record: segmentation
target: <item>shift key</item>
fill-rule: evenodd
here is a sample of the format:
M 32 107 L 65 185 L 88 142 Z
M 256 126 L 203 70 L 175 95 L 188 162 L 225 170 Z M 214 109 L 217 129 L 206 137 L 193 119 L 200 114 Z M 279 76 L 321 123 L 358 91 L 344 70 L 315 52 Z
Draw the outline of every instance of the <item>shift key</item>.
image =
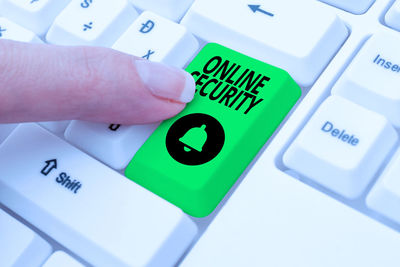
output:
M 164 122 L 160 126 L 139 150 L 126 169 L 126 176 L 146 188 L 174 204 L 190 215 L 203 218 L 211 213 L 285 117 L 301 95 L 301 90 L 287 72 L 217 44 L 207 44 L 186 69 L 192 74 L 196 82 L 196 92 L 194 100 L 179 115 Z

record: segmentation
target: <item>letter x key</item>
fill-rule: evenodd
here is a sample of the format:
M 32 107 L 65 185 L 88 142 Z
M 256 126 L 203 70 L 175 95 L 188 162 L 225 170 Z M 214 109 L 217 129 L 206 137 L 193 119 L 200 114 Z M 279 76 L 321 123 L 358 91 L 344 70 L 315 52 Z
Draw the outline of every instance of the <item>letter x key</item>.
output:
M 145 59 L 149 60 L 151 55 L 153 55 L 155 52 L 156 51 L 148 50 L 147 55 L 146 53 L 143 57 L 142 55 L 142 58 Z

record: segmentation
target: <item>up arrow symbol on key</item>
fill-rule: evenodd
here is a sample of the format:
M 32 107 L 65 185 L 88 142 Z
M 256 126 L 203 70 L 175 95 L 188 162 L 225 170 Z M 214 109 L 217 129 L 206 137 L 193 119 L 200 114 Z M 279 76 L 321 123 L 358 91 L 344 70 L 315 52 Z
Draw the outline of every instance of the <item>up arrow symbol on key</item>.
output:
M 261 5 L 248 5 L 248 6 L 255 14 L 258 11 L 259 12 L 272 17 L 275 15 L 271 13 L 266 11 L 261 8 Z
M 53 160 L 49 160 L 45 161 L 46 165 L 41 171 L 42 174 L 46 176 L 54 169 L 57 169 L 57 160 L 55 159 L 51 159 Z

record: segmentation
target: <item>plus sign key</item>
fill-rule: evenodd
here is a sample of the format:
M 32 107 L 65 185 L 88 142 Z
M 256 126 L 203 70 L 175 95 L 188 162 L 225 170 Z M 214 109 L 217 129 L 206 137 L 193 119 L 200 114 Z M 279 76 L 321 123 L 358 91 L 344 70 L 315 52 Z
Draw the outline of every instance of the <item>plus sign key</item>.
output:
M 183 67 L 186 63 L 194 54 L 197 50 L 199 46 L 195 37 L 183 26 L 153 13 L 145 10 L 139 17 L 119 39 L 113 46 L 114 49 L 143 58 L 148 60 L 166 63 L 178 67 Z
M 207 216 L 211 213 L 285 117 L 301 95 L 301 89 L 286 71 L 249 57 L 217 44 L 207 44 L 187 68 L 196 81 L 196 94 L 194 100 L 177 116 L 162 123 L 136 154 L 128 166 L 125 173 L 127 177 L 179 207 L 192 216 L 199 217 Z

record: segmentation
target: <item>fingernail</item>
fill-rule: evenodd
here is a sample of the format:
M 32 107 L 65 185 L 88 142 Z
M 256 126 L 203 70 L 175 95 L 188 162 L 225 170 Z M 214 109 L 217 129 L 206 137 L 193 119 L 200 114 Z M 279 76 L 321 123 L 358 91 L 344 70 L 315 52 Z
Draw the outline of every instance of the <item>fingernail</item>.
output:
M 195 82 L 192 76 L 187 72 L 181 69 L 163 64 L 146 60 L 135 60 L 137 72 L 145 85 L 156 96 L 173 100 L 180 102 L 187 103 L 192 100 L 195 92 Z

